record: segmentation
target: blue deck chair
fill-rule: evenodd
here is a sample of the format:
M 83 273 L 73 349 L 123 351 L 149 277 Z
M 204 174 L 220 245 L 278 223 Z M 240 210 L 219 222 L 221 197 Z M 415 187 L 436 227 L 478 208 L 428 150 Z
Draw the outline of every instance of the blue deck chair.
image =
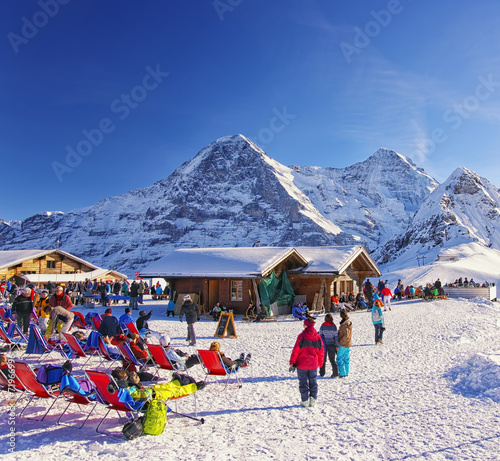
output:
M 21 336 L 14 337 L 14 333 L 10 334 L 4 329 L 3 322 L 0 322 L 0 338 L 8 347 L 10 352 L 16 348 L 20 349 L 22 346 L 27 344 L 27 339 L 22 333 L 17 324 L 11 324 L 12 330 L 16 329 Z M 11 329 L 9 326 L 9 332 Z
M 108 369 L 118 360 L 122 359 L 121 355 L 116 355 L 110 353 L 102 335 L 96 331 L 92 331 L 89 335 L 86 342 L 85 347 L 82 349 L 88 354 L 98 355 L 101 359 L 101 361 L 98 365 L 98 367 L 107 362 L 111 362 L 107 368 Z
M 71 405 L 71 404 L 86 405 L 92 405 L 92 408 L 83 422 L 77 429 L 81 429 L 87 421 L 98 403 L 95 392 L 95 385 L 88 379 L 76 379 L 73 375 L 67 374 L 62 377 L 59 392 L 66 400 L 68 404 L 57 420 L 57 424 L 62 424 L 61 419 Z
M 28 355 L 33 354 L 42 355 L 47 354 L 48 357 L 52 352 L 58 352 L 66 359 L 68 358 L 64 352 L 63 347 L 61 344 L 54 346 L 49 345 L 47 341 L 41 332 L 37 325 L 30 325 L 30 330 L 27 347 L 24 355 Z
M 143 361 L 136 358 L 129 344 L 125 342 L 121 342 L 117 345 L 122 355 L 124 362 L 126 362 L 135 365 L 141 371 L 145 370 L 148 367 L 154 367 L 154 372 L 155 376 L 159 377 L 159 369 L 156 365 L 153 358 L 151 357 Z M 149 351 L 147 351 L 148 355 L 149 357 Z

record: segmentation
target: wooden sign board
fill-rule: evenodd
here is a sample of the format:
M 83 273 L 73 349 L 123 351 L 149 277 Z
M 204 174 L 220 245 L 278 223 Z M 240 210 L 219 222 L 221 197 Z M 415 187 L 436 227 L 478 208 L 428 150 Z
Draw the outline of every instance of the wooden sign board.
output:
M 219 320 L 216 331 L 214 335 L 216 337 L 226 337 L 224 336 L 230 337 L 237 338 L 235 330 L 234 317 L 232 312 L 221 312 L 220 315 Z

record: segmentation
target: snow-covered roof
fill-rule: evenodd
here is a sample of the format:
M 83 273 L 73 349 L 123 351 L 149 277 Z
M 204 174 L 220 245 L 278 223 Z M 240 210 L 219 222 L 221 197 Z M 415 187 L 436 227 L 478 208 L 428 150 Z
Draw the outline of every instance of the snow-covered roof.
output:
M 54 283 L 67 282 L 82 282 L 88 279 L 92 280 L 101 279 L 125 279 L 129 278 L 125 274 L 112 270 L 99 268 L 89 272 L 65 274 L 30 274 L 22 275 L 21 278 L 33 283 L 46 283 L 50 281 Z
M 12 250 L 0 251 L 0 268 L 9 267 L 22 263 L 23 261 L 42 257 L 51 253 L 58 253 L 64 256 L 86 265 L 94 269 L 98 269 L 98 267 L 67 252 L 57 249 L 51 249 L 49 250 Z
M 334 274 L 342 273 L 359 254 L 363 253 L 365 259 L 370 262 L 371 268 L 375 273 L 380 274 L 376 265 L 371 259 L 362 246 L 343 246 L 341 247 L 254 247 L 178 249 L 153 263 L 141 271 L 141 277 L 201 277 L 205 276 L 220 277 L 261 277 L 266 276 L 283 260 L 293 257 L 299 263 L 297 271 L 303 274 L 329 273 Z
M 302 272 L 306 274 L 327 273 L 343 273 L 358 256 L 362 255 L 364 259 L 368 262 L 374 272 L 380 273 L 377 266 L 370 257 L 367 252 L 362 246 L 355 245 L 353 246 L 323 247 L 298 247 L 296 248 L 303 257 L 308 261 L 308 265 Z

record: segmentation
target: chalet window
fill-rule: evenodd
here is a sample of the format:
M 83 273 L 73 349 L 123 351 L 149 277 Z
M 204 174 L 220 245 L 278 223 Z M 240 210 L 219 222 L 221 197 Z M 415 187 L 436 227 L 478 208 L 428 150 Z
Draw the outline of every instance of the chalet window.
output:
M 243 282 L 241 281 L 231 281 L 231 301 L 242 301 L 243 299 L 242 292 L 243 294 Z
M 48 260 L 47 259 L 46 264 L 47 269 L 55 269 L 56 267 L 56 261 L 52 261 Z

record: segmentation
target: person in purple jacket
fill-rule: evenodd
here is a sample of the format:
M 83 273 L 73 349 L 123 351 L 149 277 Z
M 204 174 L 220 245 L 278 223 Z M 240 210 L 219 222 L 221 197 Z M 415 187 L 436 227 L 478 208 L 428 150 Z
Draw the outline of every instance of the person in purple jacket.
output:
M 315 406 L 318 392 L 317 377 L 317 369 L 323 364 L 324 358 L 324 346 L 320 336 L 314 326 L 315 320 L 309 316 L 304 322 L 304 331 L 298 335 L 298 336 L 289 361 L 291 371 L 297 370 L 299 382 L 299 389 L 301 396 L 301 406 L 306 407 L 311 407 Z

